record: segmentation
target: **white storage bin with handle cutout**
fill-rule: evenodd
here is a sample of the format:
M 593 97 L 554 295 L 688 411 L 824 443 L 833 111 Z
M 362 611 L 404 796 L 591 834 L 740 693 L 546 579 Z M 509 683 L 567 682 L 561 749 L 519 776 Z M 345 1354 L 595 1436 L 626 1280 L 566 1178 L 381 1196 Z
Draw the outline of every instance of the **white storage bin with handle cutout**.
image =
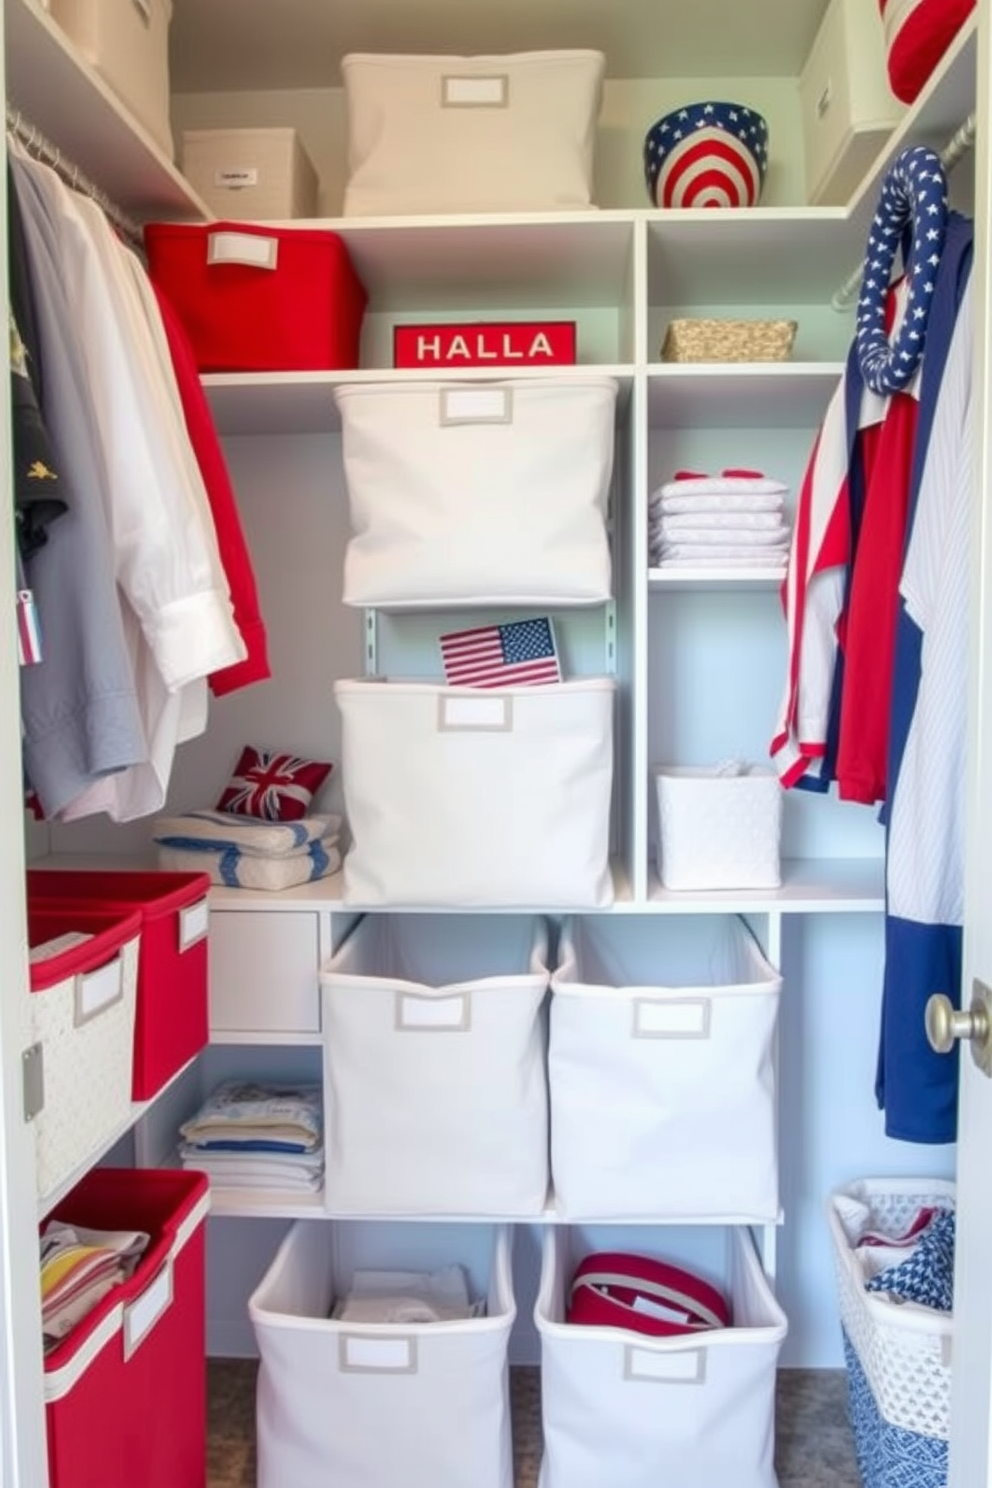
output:
M 546 922 L 537 917 L 464 915 L 367 915 L 321 971 L 327 1110 L 326 1193 L 334 1213 L 533 1215 L 544 1209 L 548 1188 L 547 1097 L 542 1009 L 548 983 Z
M 602 53 L 588 50 L 559 50 L 500 55 L 410 55 L 351 53 L 342 60 L 347 112 L 347 180 L 344 199 L 344 216 L 477 212 L 572 211 L 592 205 L 594 149 L 605 63 Z
M 781 885 L 780 843 L 783 789 L 775 771 L 740 761 L 729 761 L 711 768 L 658 766 L 654 772 L 658 812 L 657 868 L 663 887 L 675 890 L 774 888 Z
M 704 1275 L 697 1262 L 686 1267 L 720 1289 L 731 1305 L 731 1326 L 660 1338 L 625 1327 L 579 1325 L 566 1321 L 572 1280 L 577 1265 L 594 1249 L 579 1229 L 563 1225 L 546 1231 L 540 1287 L 534 1315 L 541 1342 L 544 1453 L 538 1488 L 711 1488 L 778 1488 L 773 1462 L 776 1364 L 788 1326 L 763 1274 L 751 1236 L 744 1228 L 726 1231 L 727 1257 L 720 1275 Z
M 367 907 L 598 908 L 613 902 L 609 857 L 615 683 L 609 678 L 587 678 L 560 683 L 493 691 L 377 679 L 336 681 L 334 690 L 342 721 L 341 778 L 352 841 L 343 864 L 345 903 Z
M 552 1179 L 558 1211 L 573 1219 L 774 1221 L 779 1210 L 776 1117 L 776 1034 L 781 978 L 768 962 L 748 926 L 736 916 L 576 917 L 566 922 L 552 987 L 548 1057 L 552 1140 Z
M 513 1488 L 507 1349 L 514 1313 L 508 1229 L 491 1226 L 363 1223 L 359 1221 L 304 1220 L 293 1224 L 248 1304 L 260 1354 L 257 1400 L 258 1488 L 398 1488 Z M 426 1316 L 422 1307 L 396 1305 L 394 1322 L 360 1322 L 331 1316 L 335 1303 L 351 1294 L 357 1272 L 386 1272 L 379 1289 L 394 1295 L 411 1291 L 409 1273 L 431 1273 L 454 1266 L 463 1268 L 472 1301 L 484 1301 L 484 1315 L 436 1321 L 404 1321 Z
M 353 534 L 345 554 L 343 599 L 349 605 L 404 607 L 500 603 L 583 604 L 604 602 L 611 594 L 611 567 L 606 518 L 613 467 L 616 384 L 612 378 L 591 375 L 466 385 L 435 382 L 373 386 L 351 384 L 334 390 L 342 422 L 342 447 Z

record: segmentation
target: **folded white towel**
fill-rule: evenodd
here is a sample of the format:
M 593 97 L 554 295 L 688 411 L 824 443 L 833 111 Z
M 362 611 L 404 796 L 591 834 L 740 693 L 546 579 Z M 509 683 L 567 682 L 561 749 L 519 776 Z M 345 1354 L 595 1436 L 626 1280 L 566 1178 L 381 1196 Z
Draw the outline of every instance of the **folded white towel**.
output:
M 277 891 L 298 886 L 334 874 L 342 864 L 336 836 L 313 842 L 291 854 L 270 857 L 250 856 L 234 846 L 220 847 L 205 843 L 179 848 L 159 845 L 158 864 L 164 870 L 206 872 L 214 884 L 266 891 Z
M 657 566 L 682 563 L 688 566 L 743 567 L 786 570 L 788 559 L 788 548 L 743 551 L 738 547 L 724 547 L 713 545 L 681 544 L 665 544 L 662 549 L 651 555 L 651 561 Z
M 340 817 L 328 814 L 316 815 L 289 822 L 271 822 L 213 810 L 203 810 L 172 817 L 161 816 L 154 822 L 153 841 L 176 849 L 207 843 L 219 848 L 234 847 L 246 855 L 270 857 L 297 854 L 310 843 L 338 835 L 341 823 Z
M 663 526 L 661 535 L 664 540 L 670 536 L 672 541 L 680 544 L 732 546 L 757 549 L 787 547 L 789 539 L 789 530 L 783 525 L 774 529 L 762 530 L 737 527 L 707 528 L 683 528 L 670 533 L 668 528 Z
M 787 528 L 780 512 L 774 511 L 753 512 L 736 510 L 715 511 L 694 509 L 690 511 L 674 513 L 665 512 L 659 517 L 652 518 L 652 526 L 662 531 L 675 533 L 685 529 L 707 529 L 722 530 L 729 526 L 748 531 L 781 531 Z
M 654 494 L 663 497 L 690 497 L 721 496 L 737 494 L 745 495 L 785 495 L 790 488 L 780 481 L 763 476 L 731 473 L 718 476 L 693 476 L 666 481 Z

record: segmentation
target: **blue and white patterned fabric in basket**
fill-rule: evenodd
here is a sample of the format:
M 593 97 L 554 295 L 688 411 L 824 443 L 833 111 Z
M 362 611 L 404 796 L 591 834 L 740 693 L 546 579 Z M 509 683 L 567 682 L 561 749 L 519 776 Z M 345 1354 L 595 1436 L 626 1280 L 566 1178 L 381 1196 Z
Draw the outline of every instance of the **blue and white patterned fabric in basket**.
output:
M 846 1331 L 842 1330 L 847 1373 L 849 1410 L 859 1470 L 864 1488 L 947 1488 L 948 1443 L 945 1439 L 927 1436 L 887 1422 L 879 1412 L 868 1381 Z
M 945 1210 L 938 1213 L 924 1231 L 908 1257 L 871 1277 L 865 1284 L 867 1291 L 888 1293 L 903 1301 L 909 1301 L 947 1312 L 953 1308 L 953 1288 L 955 1217 L 953 1212 Z

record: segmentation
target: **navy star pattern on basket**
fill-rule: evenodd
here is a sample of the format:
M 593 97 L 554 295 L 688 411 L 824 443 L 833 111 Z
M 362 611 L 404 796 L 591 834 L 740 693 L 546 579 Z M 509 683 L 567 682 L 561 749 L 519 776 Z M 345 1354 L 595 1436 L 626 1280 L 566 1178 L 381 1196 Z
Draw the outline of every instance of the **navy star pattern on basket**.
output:
M 922 357 L 938 266 L 946 234 L 948 214 L 946 173 L 937 153 L 919 145 L 897 155 L 884 180 L 869 234 L 857 314 L 856 345 L 859 365 L 867 386 L 885 396 L 907 387 Z M 903 252 L 908 286 L 903 319 L 891 342 L 886 327 L 886 303 L 896 253 L 909 233 L 909 253 Z
M 953 1284 L 955 1219 L 953 1211 L 942 1210 L 932 1220 L 907 1258 L 881 1271 L 865 1283 L 867 1291 L 888 1293 L 903 1301 L 910 1301 L 944 1311 L 951 1311 L 953 1303 Z
M 658 207 L 754 206 L 760 195 L 768 162 L 768 131 L 766 121 L 757 111 L 736 103 L 709 101 L 691 104 L 662 117 L 647 134 L 644 150 L 645 179 L 652 199 Z

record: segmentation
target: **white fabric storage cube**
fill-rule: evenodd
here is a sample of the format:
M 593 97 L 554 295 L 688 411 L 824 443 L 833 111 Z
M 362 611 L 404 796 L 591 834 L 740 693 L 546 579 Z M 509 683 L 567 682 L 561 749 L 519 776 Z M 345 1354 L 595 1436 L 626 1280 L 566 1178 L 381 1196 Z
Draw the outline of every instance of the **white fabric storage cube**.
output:
M 534 917 L 464 915 L 447 919 L 412 914 L 366 916 L 321 972 L 327 1104 L 326 1193 L 333 1212 L 534 1215 L 545 1206 L 548 1182 L 546 1070 L 541 1010 L 548 984 L 546 921 Z
M 507 1344 L 514 1317 L 509 1231 L 488 1226 L 394 1225 L 308 1220 L 294 1223 L 248 1305 L 260 1353 L 256 1409 L 259 1488 L 328 1488 L 331 1483 L 361 1488 L 513 1488 L 508 1381 Z M 356 1269 L 428 1271 L 453 1264 L 466 1266 L 472 1296 L 486 1298 L 486 1316 L 464 1320 L 360 1325 L 328 1317 L 335 1299 L 347 1293 Z
M 544 1453 L 538 1488 L 704 1488 L 778 1488 L 773 1464 L 776 1363 L 788 1327 L 760 1266 L 752 1240 L 744 1229 L 728 1231 L 727 1279 L 708 1277 L 730 1298 L 733 1326 L 693 1335 L 659 1338 L 617 1327 L 581 1327 L 564 1322 L 573 1270 L 588 1251 L 578 1233 L 562 1225 L 546 1232 L 540 1289 L 533 1316 L 541 1338 Z
M 566 923 L 552 986 L 548 1056 L 552 1139 L 552 1179 L 558 1211 L 571 1218 L 748 1220 L 773 1222 L 779 1209 L 776 1116 L 776 1027 L 781 981 L 742 919 L 731 916 L 578 917 Z
M 738 773 L 725 772 L 722 767 L 706 768 L 663 766 L 654 770 L 658 815 L 657 867 L 663 887 L 675 890 L 771 888 L 781 885 L 780 842 L 783 791 L 775 771 L 750 764 Z
M 353 533 L 344 558 L 344 603 L 361 606 L 426 606 L 493 603 L 564 604 L 603 602 L 611 596 L 611 567 L 606 516 L 613 466 L 616 382 L 593 375 L 473 384 L 347 385 L 334 390 L 342 421 L 342 446 Z
M 573 210 L 591 206 L 595 135 L 601 100 L 605 58 L 597 51 L 563 50 L 487 56 L 350 54 L 341 61 L 347 107 L 348 173 L 344 199 L 345 217 L 397 214 Z
M 378 679 L 337 681 L 333 687 L 342 718 L 341 778 L 352 841 L 343 864 L 345 903 L 370 907 L 598 908 L 613 902 L 609 850 L 613 755 L 613 680 L 591 678 L 553 684 L 493 691 Z
M 182 133 L 181 165 L 184 175 L 208 207 L 219 219 L 243 221 L 306 218 L 317 216 L 317 174 L 296 130 L 292 128 L 190 129 Z
M 171 161 L 174 152 L 170 120 L 170 92 L 168 38 L 172 14 L 171 0 L 50 0 L 49 12 L 73 42 L 83 57 L 100 75 L 147 130 Z

